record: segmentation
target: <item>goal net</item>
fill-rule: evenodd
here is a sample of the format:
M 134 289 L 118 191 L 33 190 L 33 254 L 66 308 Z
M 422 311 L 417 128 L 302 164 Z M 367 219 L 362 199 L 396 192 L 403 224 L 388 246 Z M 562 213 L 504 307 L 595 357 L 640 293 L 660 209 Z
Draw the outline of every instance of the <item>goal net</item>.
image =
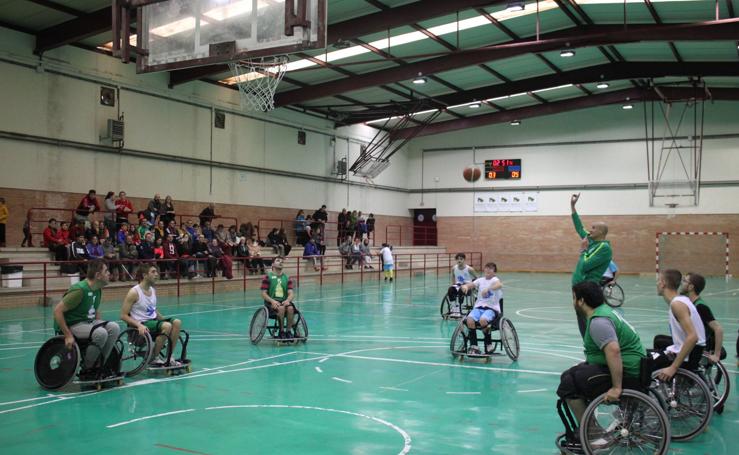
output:
M 694 272 L 706 276 L 724 276 L 730 278 L 729 261 L 730 250 L 728 233 L 716 232 L 658 232 L 656 236 L 656 272 L 658 276 L 661 271 L 668 269 L 677 269 L 683 273 Z

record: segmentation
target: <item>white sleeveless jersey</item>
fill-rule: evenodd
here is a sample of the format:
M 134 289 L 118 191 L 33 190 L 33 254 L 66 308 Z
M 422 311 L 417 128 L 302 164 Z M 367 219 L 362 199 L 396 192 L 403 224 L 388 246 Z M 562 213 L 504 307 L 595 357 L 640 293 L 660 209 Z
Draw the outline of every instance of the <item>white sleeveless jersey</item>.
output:
M 460 269 L 457 264 L 452 267 L 452 272 L 456 283 L 471 283 L 474 279 L 474 278 L 471 272 L 471 267 L 465 264 L 464 269 Z
M 678 301 L 686 305 L 689 309 L 691 322 L 698 337 L 697 346 L 705 346 L 706 340 L 705 329 L 699 314 L 695 306 L 687 296 L 677 296 L 671 302 Z M 679 353 L 683 345 L 687 335 L 680 324 L 675 317 L 671 309 L 669 312 L 669 323 L 671 335 L 674 343 L 666 349 L 668 352 Z
M 477 300 L 474 305 L 474 308 L 489 308 L 494 310 L 499 313 L 501 312 L 500 301 L 503 297 L 503 292 L 502 288 L 490 292 L 486 295 L 483 295 L 488 288 L 501 281 L 496 275 L 489 280 L 483 276 L 473 281 L 478 290 Z
M 138 300 L 131 306 L 130 316 L 136 321 L 141 322 L 156 319 L 156 293 L 154 288 L 150 287 L 151 296 L 147 296 L 139 285 L 137 285 L 132 288 L 138 293 Z

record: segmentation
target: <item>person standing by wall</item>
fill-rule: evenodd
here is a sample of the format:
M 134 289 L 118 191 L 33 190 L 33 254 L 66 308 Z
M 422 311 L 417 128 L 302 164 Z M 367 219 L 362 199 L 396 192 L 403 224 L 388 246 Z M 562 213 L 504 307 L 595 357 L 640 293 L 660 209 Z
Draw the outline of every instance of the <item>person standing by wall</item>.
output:
M 0 197 L 0 247 L 6 247 L 6 226 L 8 219 L 9 211 L 4 198 Z

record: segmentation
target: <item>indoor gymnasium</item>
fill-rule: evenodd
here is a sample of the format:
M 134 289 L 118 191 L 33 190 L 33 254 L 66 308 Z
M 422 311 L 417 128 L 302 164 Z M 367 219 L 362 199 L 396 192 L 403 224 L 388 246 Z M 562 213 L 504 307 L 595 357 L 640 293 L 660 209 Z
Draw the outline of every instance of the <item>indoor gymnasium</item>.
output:
M 739 3 L 730 0 L 0 0 L 0 451 L 4 454 L 124 454 L 638 454 L 731 455 L 739 444 L 738 355 L 739 303 L 739 84 Z

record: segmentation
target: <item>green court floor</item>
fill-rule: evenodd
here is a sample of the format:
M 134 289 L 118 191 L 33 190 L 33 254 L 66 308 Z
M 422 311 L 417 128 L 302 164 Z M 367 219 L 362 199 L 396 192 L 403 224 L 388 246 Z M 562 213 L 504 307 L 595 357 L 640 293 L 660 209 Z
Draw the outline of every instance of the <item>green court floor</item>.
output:
M 555 454 L 554 438 L 562 426 L 555 412 L 555 392 L 561 372 L 584 357 L 571 304 L 568 275 L 503 273 L 506 315 L 515 323 L 521 342 L 521 358 L 515 363 L 499 356 L 490 363 L 453 360 L 448 342 L 456 322 L 439 318 L 439 304 L 448 282 L 446 275 L 404 277 L 394 283 L 370 282 L 319 286 L 308 283 L 298 290 L 298 301 L 308 323 L 311 337 L 305 345 L 278 346 L 266 339 L 254 347 L 247 338 L 248 321 L 261 303 L 257 292 L 160 299 L 159 308 L 165 315 L 177 315 L 191 334 L 189 356 L 193 362 L 193 373 L 170 377 L 145 373 L 127 380 L 124 386 L 92 392 L 73 386 L 53 394 L 38 387 L 33 375 L 33 359 L 41 343 L 51 335 L 51 308 L 29 308 L 0 311 L 0 452 L 7 454 L 187 453 L 200 454 L 250 453 L 299 454 L 452 454 L 456 453 Z M 654 335 L 667 332 L 667 306 L 655 293 L 654 278 L 625 277 L 621 281 L 627 297 L 623 312 L 649 346 Z M 689 443 L 672 443 L 672 454 L 734 454 L 739 443 L 739 401 L 734 389 L 722 415 L 715 415 L 707 431 Z M 734 385 L 738 376 L 734 355 L 739 316 L 739 280 L 711 279 L 703 295 L 726 330 L 727 363 Z M 102 314 L 117 318 L 120 301 L 103 301 Z

